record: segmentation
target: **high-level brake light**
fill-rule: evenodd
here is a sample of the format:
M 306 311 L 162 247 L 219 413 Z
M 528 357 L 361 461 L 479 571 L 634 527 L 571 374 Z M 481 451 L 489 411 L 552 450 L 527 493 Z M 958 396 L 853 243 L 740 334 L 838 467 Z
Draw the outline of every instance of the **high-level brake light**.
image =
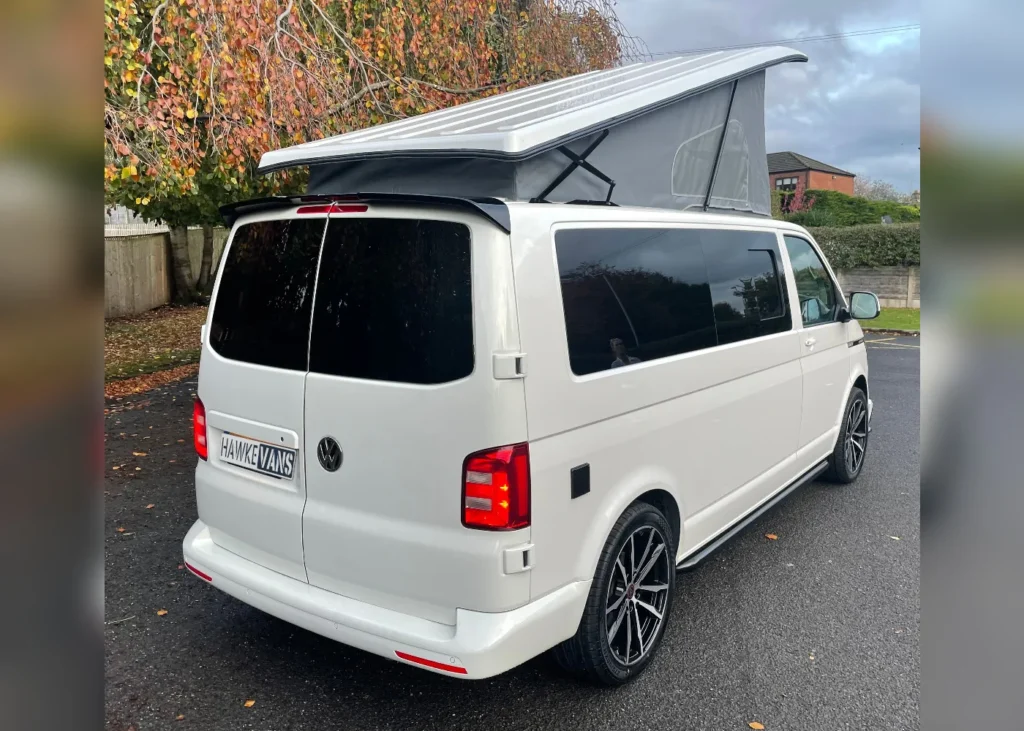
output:
M 352 204 L 331 203 L 327 204 L 322 204 L 298 207 L 297 214 L 327 214 L 350 213 L 360 213 L 368 211 L 368 206 L 364 204 Z

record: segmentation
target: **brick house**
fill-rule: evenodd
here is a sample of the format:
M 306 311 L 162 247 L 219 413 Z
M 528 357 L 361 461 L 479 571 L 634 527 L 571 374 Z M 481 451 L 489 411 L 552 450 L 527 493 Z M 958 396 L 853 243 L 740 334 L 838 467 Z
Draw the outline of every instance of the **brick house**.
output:
M 796 189 L 799 182 L 804 189 L 834 190 L 853 196 L 855 174 L 799 154 L 787 151 L 767 154 L 770 189 L 791 191 Z

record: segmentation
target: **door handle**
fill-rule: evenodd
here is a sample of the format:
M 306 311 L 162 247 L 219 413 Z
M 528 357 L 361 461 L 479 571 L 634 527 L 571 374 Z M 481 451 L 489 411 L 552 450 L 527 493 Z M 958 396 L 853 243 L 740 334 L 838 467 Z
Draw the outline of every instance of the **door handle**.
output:
M 805 346 L 809 348 L 813 347 L 816 343 L 816 339 L 814 337 L 810 337 L 805 340 Z

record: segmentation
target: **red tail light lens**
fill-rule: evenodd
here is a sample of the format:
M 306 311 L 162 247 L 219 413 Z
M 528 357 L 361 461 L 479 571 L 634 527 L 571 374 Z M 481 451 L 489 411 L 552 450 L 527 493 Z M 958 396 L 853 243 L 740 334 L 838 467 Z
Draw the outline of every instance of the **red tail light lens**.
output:
M 478 452 L 466 458 L 463 467 L 463 524 L 467 527 L 494 530 L 513 530 L 530 525 L 530 473 L 528 444 L 523 443 Z
M 194 444 L 196 452 L 201 459 L 207 460 L 208 456 L 207 428 L 205 407 L 201 401 L 197 398 L 194 403 L 193 418 Z
M 350 204 L 330 203 L 332 204 L 314 205 L 300 207 L 296 212 L 298 214 L 322 214 L 327 213 L 331 214 L 342 213 L 359 213 L 368 211 L 368 206 L 361 204 Z

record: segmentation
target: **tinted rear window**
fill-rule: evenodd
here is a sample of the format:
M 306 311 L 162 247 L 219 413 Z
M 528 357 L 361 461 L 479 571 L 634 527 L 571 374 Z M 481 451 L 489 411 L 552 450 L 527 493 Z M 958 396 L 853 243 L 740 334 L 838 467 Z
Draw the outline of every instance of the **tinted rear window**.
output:
M 320 269 L 310 348 L 310 371 L 362 379 L 436 385 L 470 375 L 474 366 L 469 228 L 464 225 L 441 221 L 401 219 L 336 219 L 329 222 Z
M 684 229 L 629 229 L 586 229 L 557 231 L 555 239 L 571 367 L 578 376 L 715 346 L 716 338 L 711 296 L 698 232 Z
M 310 320 L 318 255 L 325 224 L 324 219 L 264 221 L 243 225 L 236 230 L 227 254 L 214 308 L 209 336 L 210 346 L 222 356 L 249 363 L 295 370 L 306 370 Z
M 702 230 L 700 234 L 710 282 L 719 344 L 725 344 L 791 330 L 791 317 L 785 305 L 785 284 L 777 238 L 774 233 L 718 229 Z

